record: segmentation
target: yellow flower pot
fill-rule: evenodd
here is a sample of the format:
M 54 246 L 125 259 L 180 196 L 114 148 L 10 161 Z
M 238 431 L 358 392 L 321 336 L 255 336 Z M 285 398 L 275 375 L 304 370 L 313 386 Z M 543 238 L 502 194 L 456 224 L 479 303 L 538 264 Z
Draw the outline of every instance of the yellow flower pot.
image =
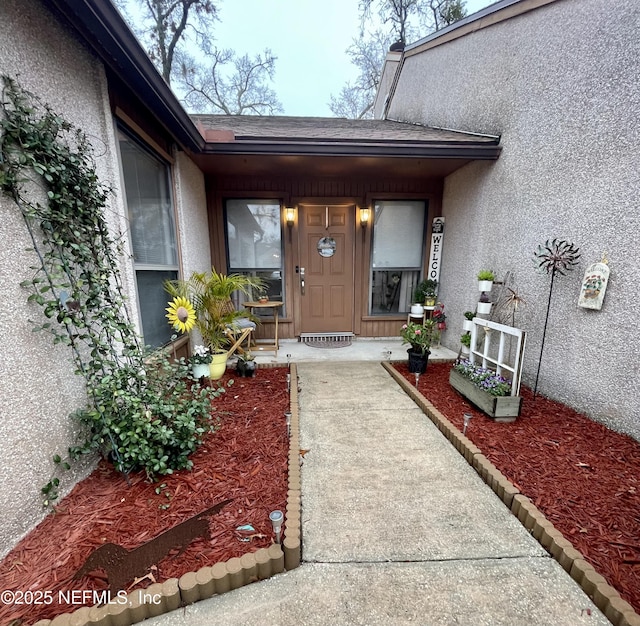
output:
M 222 353 L 215 353 L 212 357 L 212 361 L 209 366 L 209 375 L 211 380 L 217 380 L 221 378 L 224 374 L 226 369 L 227 357 L 227 351 Z

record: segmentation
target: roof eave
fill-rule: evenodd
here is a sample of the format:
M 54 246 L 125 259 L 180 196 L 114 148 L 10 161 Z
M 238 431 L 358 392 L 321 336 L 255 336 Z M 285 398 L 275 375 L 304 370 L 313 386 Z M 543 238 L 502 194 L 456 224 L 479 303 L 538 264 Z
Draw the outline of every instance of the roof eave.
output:
M 248 143 L 236 141 L 225 143 L 207 143 L 202 152 L 206 155 L 241 155 L 284 156 L 335 156 L 358 157 L 381 157 L 448 159 L 497 160 L 501 151 L 501 145 L 486 142 L 474 144 L 465 143 L 447 144 L 378 144 L 372 143 L 360 144 L 320 142 L 308 143 L 274 142 L 256 142 Z

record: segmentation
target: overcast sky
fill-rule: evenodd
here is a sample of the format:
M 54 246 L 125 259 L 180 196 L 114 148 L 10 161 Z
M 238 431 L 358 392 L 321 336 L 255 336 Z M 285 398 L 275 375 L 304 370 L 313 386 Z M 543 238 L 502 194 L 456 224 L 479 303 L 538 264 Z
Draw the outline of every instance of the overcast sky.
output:
M 359 28 L 358 0 L 226 0 L 221 3 L 220 20 L 215 35 L 217 47 L 230 47 L 240 54 L 248 53 L 253 55 L 269 47 L 277 57 L 275 78 L 273 86 L 284 108 L 284 115 L 307 116 L 333 116 L 328 106 L 330 94 L 338 94 L 343 85 L 357 75 L 345 52 Z M 468 15 L 491 4 L 496 0 L 466 0 Z

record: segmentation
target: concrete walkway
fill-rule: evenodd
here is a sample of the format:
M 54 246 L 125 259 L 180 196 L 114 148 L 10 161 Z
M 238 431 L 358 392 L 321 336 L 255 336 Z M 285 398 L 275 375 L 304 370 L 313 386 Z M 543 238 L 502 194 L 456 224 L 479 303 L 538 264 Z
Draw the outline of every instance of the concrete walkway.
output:
M 537 625 L 604 626 L 610 623 L 566 573 L 529 534 L 459 454 L 377 362 L 333 363 L 299 364 L 301 445 L 308 449 L 302 470 L 303 514 L 303 564 L 297 569 L 148 621 L 155 626 L 302 625 L 399 624 L 493 626 Z

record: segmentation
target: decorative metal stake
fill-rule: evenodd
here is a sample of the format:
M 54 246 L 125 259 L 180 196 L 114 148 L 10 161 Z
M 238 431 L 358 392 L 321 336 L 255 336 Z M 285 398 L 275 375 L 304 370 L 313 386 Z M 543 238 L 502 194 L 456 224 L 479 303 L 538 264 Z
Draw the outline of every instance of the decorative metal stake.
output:
M 568 271 L 572 271 L 578 263 L 580 257 L 579 248 L 564 240 L 553 239 L 547 240 L 545 244 L 539 246 L 534 256 L 534 260 L 537 264 L 537 269 L 546 271 L 547 274 L 551 274 L 551 280 L 540 353 L 534 389 L 534 400 L 536 397 L 539 377 L 545 341 L 548 322 L 554 281 L 556 272 L 564 276 Z

